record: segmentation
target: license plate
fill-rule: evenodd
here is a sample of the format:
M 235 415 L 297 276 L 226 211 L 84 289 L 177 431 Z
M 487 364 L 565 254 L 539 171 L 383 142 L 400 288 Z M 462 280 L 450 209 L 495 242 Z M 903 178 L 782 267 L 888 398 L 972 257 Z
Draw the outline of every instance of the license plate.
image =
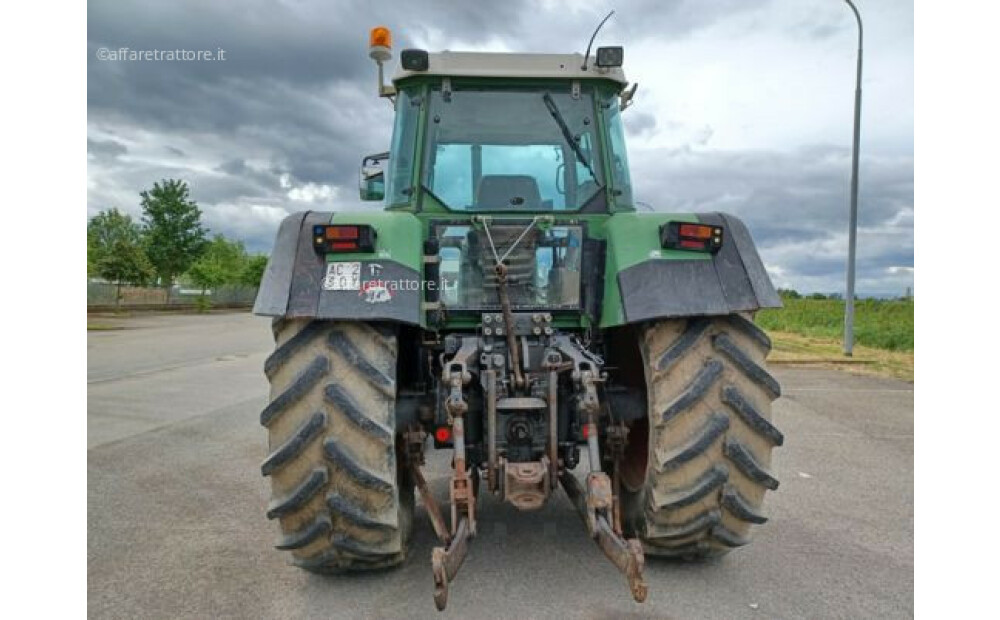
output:
M 360 262 L 333 262 L 327 264 L 327 270 L 323 285 L 324 290 L 360 290 Z

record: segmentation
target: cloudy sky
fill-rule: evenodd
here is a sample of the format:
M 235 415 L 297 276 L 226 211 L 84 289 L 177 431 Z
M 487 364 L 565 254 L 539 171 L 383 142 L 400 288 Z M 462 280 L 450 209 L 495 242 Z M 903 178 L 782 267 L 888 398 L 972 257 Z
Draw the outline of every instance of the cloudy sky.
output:
M 611 3 L 550 0 L 488 2 L 416 0 L 370 2 L 335 0 L 212 2 L 177 0 L 148 2 L 92 0 L 88 5 L 88 216 L 113 206 L 138 216 L 140 192 L 162 178 L 186 179 L 210 229 L 244 241 L 252 251 L 269 251 L 279 220 L 293 211 L 373 208 L 358 201 L 356 183 L 361 155 L 386 149 L 391 132 L 392 107 L 375 95 L 375 67 L 367 58 L 367 32 L 375 24 L 393 30 L 395 51 L 413 46 L 434 51 L 582 52 L 594 27 L 609 9 L 617 10 L 594 45 L 625 45 L 625 74 L 639 85 L 634 106 L 625 113 L 636 198 L 665 211 L 728 211 L 746 220 L 775 283 L 803 291 L 842 292 L 846 259 L 856 34 L 854 18 L 842 0 L 617 0 Z M 866 36 L 857 289 L 862 294 L 901 294 L 913 283 L 913 4 L 903 0 L 858 1 Z M 193 62 L 98 60 L 101 48 L 143 50 L 225 50 L 225 61 Z

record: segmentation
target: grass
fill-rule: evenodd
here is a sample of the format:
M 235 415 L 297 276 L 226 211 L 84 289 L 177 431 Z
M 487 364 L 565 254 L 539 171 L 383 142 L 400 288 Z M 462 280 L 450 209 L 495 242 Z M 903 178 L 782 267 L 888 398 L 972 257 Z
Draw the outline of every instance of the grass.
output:
M 769 331 L 773 344 L 773 349 L 768 358 L 768 363 L 772 365 L 793 364 L 834 368 L 857 374 L 887 376 L 912 382 L 914 378 L 914 355 L 912 351 L 892 351 L 859 345 L 854 346 L 853 357 L 847 358 L 842 354 L 842 341 L 811 337 L 785 332 Z
M 854 373 L 889 376 L 909 381 L 914 380 L 914 300 L 858 300 L 855 305 L 855 345 L 852 358 L 845 357 L 842 351 L 844 315 L 844 302 L 840 300 L 818 299 L 786 299 L 784 309 L 760 311 L 755 321 L 771 335 L 774 347 L 768 362 L 776 364 L 807 364 L 834 367 Z
M 914 352 L 914 300 L 879 300 L 868 299 L 855 301 L 855 344 L 889 351 Z M 827 299 L 786 299 L 784 309 L 759 311 L 755 320 L 763 328 L 768 331 L 784 332 L 833 341 L 842 341 L 844 326 L 844 301 Z

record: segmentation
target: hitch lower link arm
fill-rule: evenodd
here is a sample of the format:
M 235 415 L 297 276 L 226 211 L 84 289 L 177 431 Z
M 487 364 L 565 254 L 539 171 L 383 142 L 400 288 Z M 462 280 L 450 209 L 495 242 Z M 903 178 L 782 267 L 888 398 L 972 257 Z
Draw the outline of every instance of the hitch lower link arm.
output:
M 562 472 L 559 479 L 568 496 L 578 511 L 590 535 L 612 563 L 625 575 L 634 600 L 644 603 L 649 590 L 643 578 L 644 556 L 641 544 L 638 540 L 624 538 L 614 524 L 620 498 L 613 494 L 611 481 L 606 473 L 601 470 L 599 448 L 597 421 L 599 406 L 595 384 L 599 379 L 593 370 L 581 370 L 575 374 L 580 390 L 579 409 L 586 419 L 585 432 L 588 444 L 588 456 L 590 471 L 586 478 L 586 491 L 575 476 L 568 470 Z
M 473 339 L 466 339 L 452 360 L 445 365 L 442 374 L 442 380 L 449 389 L 449 394 L 444 404 L 451 422 L 454 451 L 453 474 L 450 487 L 451 519 L 451 536 L 439 536 L 445 545 L 433 548 L 431 562 L 435 586 L 434 595 L 435 605 L 440 612 L 447 606 L 449 582 L 453 581 L 468 552 L 468 541 L 476 534 L 475 503 L 475 486 L 466 468 L 466 459 L 464 425 L 464 416 L 468 409 L 462 388 L 472 380 L 466 362 L 477 353 L 478 347 Z M 430 495 L 426 493 L 425 502 Z

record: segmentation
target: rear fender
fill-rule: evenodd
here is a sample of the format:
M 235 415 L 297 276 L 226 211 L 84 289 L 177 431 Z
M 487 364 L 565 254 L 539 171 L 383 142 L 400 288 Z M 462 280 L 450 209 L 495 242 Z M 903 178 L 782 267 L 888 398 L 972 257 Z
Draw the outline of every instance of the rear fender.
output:
M 418 325 L 422 323 L 421 300 L 421 228 L 419 220 L 413 214 L 396 212 L 308 212 L 294 213 L 282 220 L 254 306 L 254 314 L 273 317 L 358 320 L 364 321 L 381 320 Z M 375 252 L 322 255 L 313 250 L 312 229 L 314 225 L 331 223 L 342 224 L 370 224 L 377 232 Z M 328 262 L 360 262 L 360 283 L 358 290 L 325 290 L 324 285 Z
M 737 217 L 721 213 L 690 214 L 632 213 L 612 215 L 607 227 L 608 243 L 605 286 L 606 296 L 602 312 L 601 328 L 605 328 L 657 319 L 728 314 L 781 307 L 781 301 L 770 280 L 744 223 Z M 724 241 L 721 249 L 715 255 L 664 249 L 660 247 L 659 226 L 671 220 L 720 225 L 724 228 Z

